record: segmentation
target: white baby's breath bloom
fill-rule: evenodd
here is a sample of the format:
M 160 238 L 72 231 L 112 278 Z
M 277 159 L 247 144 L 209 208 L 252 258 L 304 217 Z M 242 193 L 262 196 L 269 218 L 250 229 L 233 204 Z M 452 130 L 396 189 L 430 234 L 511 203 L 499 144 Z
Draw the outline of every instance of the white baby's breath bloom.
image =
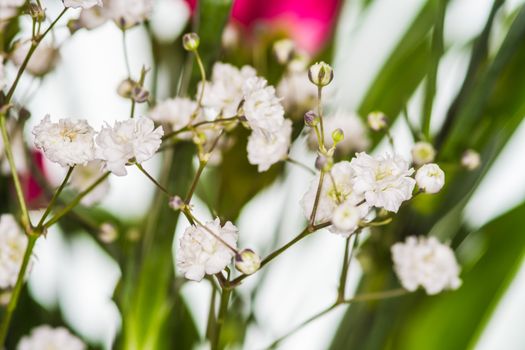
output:
M 413 189 L 415 185 L 415 180 L 410 177 L 414 171 L 404 159 L 397 155 L 387 155 L 379 157 L 373 157 L 363 152 L 356 155 L 351 161 L 351 165 L 355 173 L 355 182 L 354 186 L 356 190 L 363 193 L 368 204 L 379 208 L 383 208 L 392 212 L 397 212 L 402 202 L 411 198 Z
M 149 115 L 150 118 L 158 123 L 167 124 L 171 127 L 171 130 L 178 130 L 188 125 L 191 119 L 192 114 L 196 111 L 197 103 L 189 98 L 176 97 L 172 99 L 168 99 L 156 105 Z
M 243 110 L 248 123 L 252 129 L 270 133 L 278 131 L 283 125 L 284 121 L 284 109 L 279 100 L 275 94 L 275 89 L 271 86 L 267 85 L 267 81 L 263 78 L 255 77 L 245 81 L 243 88 L 244 99 Z
M 375 111 L 368 114 L 367 118 L 368 124 L 371 129 L 375 131 L 378 131 L 384 129 L 387 125 L 387 118 L 385 114 L 381 112 Z
M 363 123 L 356 114 L 339 111 L 333 115 L 323 118 L 325 136 L 324 134 L 325 145 L 330 149 L 333 145 L 333 141 L 331 135 L 333 131 L 339 128 L 344 132 L 344 139 L 336 145 L 336 149 L 339 154 L 347 155 L 353 152 L 360 152 L 366 150 L 369 146 L 370 142 L 367 135 L 367 131 Z M 313 128 L 310 132 L 308 139 L 308 145 L 313 150 L 317 150 L 318 146 L 317 136 Z
M 0 289 L 5 289 L 13 287 L 15 285 L 22 263 L 25 251 L 28 241 L 27 236 L 22 231 L 11 214 L 2 214 L 0 218 Z
M 341 161 L 333 165 L 330 172 L 325 174 L 316 213 L 315 223 L 323 223 L 331 220 L 334 212 L 339 205 L 345 202 L 354 205 L 358 205 L 359 211 L 361 218 L 365 216 L 368 211 L 368 207 L 366 203 L 362 203 L 364 198 L 362 193 L 356 192 L 354 188 L 354 172 L 349 162 L 345 161 Z M 311 182 L 309 188 L 302 198 L 300 203 L 303 209 L 304 214 L 307 219 L 310 219 L 314 204 L 320 177 L 318 174 Z M 331 232 L 339 232 L 335 227 L 330 227 Z
M 461 281 L 459 277 L 460 269 L 452 250 L 448 245 L 442 244 L 434 237 L 418 237 L 412 236 L 407 238 L 404 243 L 396 243 L 391 247 L 392 257 L 394 264 L 394 269 L 403 287 L 409 291 L 414 291 L 420 286 L 424 288 L 427 294 L 432 295 L 447 289 L 456 289 L 460 287 Z
M 480 166 L 481 162 L 481 159 L 479 153 L 474 150 L 470 149 L 467 149 L 463 154 L 461 160 L 461 165 L 467 169 L 471 171 L 476 169 Z
M 233 251 L 221 242 L 209 232 L 201 226 L 190 226 L 185 231 L 179 241 L 179 248 L 177 254 L 177 269 L 181 273 L 188 279 L 196 281 L 201 281 L 205 274 L 212 275 L 218 273 L 224 269 L 232 260 L 235 255 Z M 238 230 L 230 221 L 226 222 L 222 228 L 218 217 L 214 221 L 210 221 L 205 224 L 208 229 L 218 236 L 233 248 L 237 248 Z
M 416 165 L 421 165 L 425 164 L 430 163 L 434 160 L 436 152 L 433 146 L 427 142 L 421 141 L 414 144 L 411 151 L 412 155 L 413 161 Z
M 210 109 L 215 110 L 215 114 L 225 118 L 237 115 L 238 108 L 243 98 L 243 84 L 248 79 L 256 76 L 256 72 L 254 68 L 250 66 L 244 66 L 240 69 L 226 63 L 218 62 L 214 64 L 212 71 L 211 81 L 206 83 L 204 93 L 203 104 Z M 199 96 L 203 84 L 199 84 L 197 96 Z
M 59 49 L 48 42 L 44 41 L 40 43 L 30 59 L 26 67 L 26 71 L 35 76 L 42 76 L 51 71 L 55 66 L 59 58 Z M 17 66 L 21 66 L 25 59 L 31 46 L 31 41 L 15 42 L 14 49 L 9 58 Z
M 123 176 L 127 174 L 126 168 L 126 164 L 134 160 L 139 164 L 151 158 L 156 152 L 160 146 L 162 137 L 164 134 L 162 127 L 155 128 L 153 121 L 145 116 L 119 122 L 115 122 L 113 127 L 106 125 L 96 137 L 96 142 L 98 146 L 98 157 L 105 161 L 105 168 L 118 176 Z
M 84 166 L 76 166 L 72 174 L 70 181 L 70 187 L 81 193 L 86 190 L 98 180 L 103 175 L 103 171 L 102 171 L 104 164 L 101 160 L 94 160 L 89 162 Z M 92 205 L 100 201 L 108 194 L 110 185 L 108 179 L 106 179 L 82 198 L 81 203 L 85 205 Z
M 282 98 L 282 103 L 288 112 L 297 109 L 299 110 L 297 114 L 299 114 L 303 111 L 313 108 L 315 105 L 317 97 L 317 90 L 315 86 L 309 82 L 307 72 L 305 71 L 298 72 L 289 72 L 283 76 L 276 88 L 277 95 Z
M 65 7 L 78 8 L 88 9 L 93 7 L 96 6 L 102 6 L 102 0 L 63 0 L 64 4 Z
M 106 8 L 102 7 L 95 6 L 88 9 L 82 10 L 76 24 L 80 28 L 84 28 L 89 30 L 94 29 L 100 26 L 108 21 L 108 12 Z
M 61 119 L 56 123 L 52 123 L 48 114 L 33 130 L 35 138 L 35 146 L 43 151 L 48 159 L 59 164 L 64 167 L 85 164 L 94 159 L 95 153 L 94 140 L 93 140 L 95 133 L 92 127 L 84 120 Z
M 107 9 L 107 16 L 113 20 L 119 27 L 126 29 L 134 26 L 142 22 L 150 17 L 153 9 L 153 0 L 107 0 L 103 3 Z
M 263 172 L 269 169 L 271 165 L 283 160 L 286 159 L 291 141 L 292 123 L 291 121 L 287 119 L 278 131 L 270 134 L 268 133 L 264 133 L 258 130 L 253 131 L 248 140 L 247 149 L 249 162 L 254 165 L 258 165 L 258 171 Z
M 363 216 L 363 210 L 358 207 L 354 204 L 349 201 L 345 201 L 345 202 L 341 204 L 334 210 L 331 221 L 335 232 L 347 237 L 357 230 L 360 222 Z
M 437 164 L 432 163 L 430 164 L 426 164 L 417 170 L 415 177 L 417 184 L 420 188 L 426 192 L 431 194 L 439 192 L 444 185 L 445 181 L 445 174 Z
M 62 327 L 54 328 L 47 325 L 43 325 L 32 329 L 31 334 L 22 338 L 17 346 L 17 350 L 85 350 L 87 347 L 81 340 L 72 334 L 66 329 Z

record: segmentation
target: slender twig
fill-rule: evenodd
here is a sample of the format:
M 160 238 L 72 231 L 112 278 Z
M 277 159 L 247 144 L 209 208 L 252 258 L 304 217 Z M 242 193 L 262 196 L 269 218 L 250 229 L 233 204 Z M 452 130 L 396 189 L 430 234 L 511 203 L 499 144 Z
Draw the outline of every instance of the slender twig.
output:
M 195 191 L 201 175 L 203 171 L 207 164 L 207 162 L 202 160 L 199 162 L 199 166 L 196 172 L 191 185 L 185 198 L 185 203 L 189 204 Z
M 65 215 L 71 211 L 75 206 L 79 204 L 82 199 L 100 184 L 109 176 L 110 172 L 107 172 L 99 178 L 90 186 L 85 190 L 77 195 L 70 203 L 59 212 L 53 216 L 50 220 L 43 225 L 44 228 L 48 228 L 57 222 Z
M 323 185 L 324 178 L 325 172 L 321 171 L 317 190 L 312 210 L 310 217 L 310 224 L 312 227 L 315 223 L 316 219 L 316 215 L 319 202 Z
M 194 50 L 193 52 L 195 55 L 201 78 L 201 87 L 199 96 L 197 102 L 197 106 L 195 110 L 192 115 L 192 120 L 196 118 L 198 116 L 199 112 L 202 107 L 202 102 L 204 94 L 204 92 L 206 84 L 206 75 L 203 63 L 199 53 L 198 54 L 198 50 Z
M 223 288 L 222 290 L 218 315 L 216 321 L 216 325 L 211 343 L 211 350 L 219 350 L 221 332 L 224 324 L 227 312 L 231 291 L 231 290 L 227 288 Z
M 188 125 L 177 130 L 171 132 L 167 134 L 162 137 L 162 140 L 166 140 L 181 133 L 197 128 L 204 125 L 216 124 L 225 122 L 229 122 L 234 121 L 239 119 L 238 115 L 233 117 L 223 118 L 216 119 L 211 121 L 204 121 L 189 125 Z
M 323 150 L 325 149 L 325 144 L 324 139 L 325 135 L 324 130 L 323 113 L 322 104 L 322 86 L 318 86 L 318 96 L 317 94 L 318 99 L 317 102 L 318 116 L 320 123 L 320 137 L 321 137 L 319 141 L 320 145 L 320 149 Z
M 128 77 L 129 78 L 131 79 L 131 71 L 130 66 L 128 53 L 126 41 L 126 29 L 122 29 L 122 39 L 123 51 L 126 69 Z
M 339 281 L 339 284 L 337 300 L 339 302 L 344 301 L 345 295 L 346 286 L 346 282 L 348 278 L 349 268 L 354 255 L 358 245 L 359 239 L 359 232 L 356 232 L 354 240 L 351 249 L 349 249 L 350 245 L 350 241 L 351 237 L 348 238 L 347 243 L 345 247 L 345 252 L 344 256 L 342 269 Z
M 74 166 L 70 166 L 68 170 L 65 177 L 60 185 L 54 193 L 44 213 L 39 221 L 37 225 L 37 230 L 41 229 L 47 217 L 50 213 L 57 199 L 63 190 L 69 180 L 74 169 Z
M 285 160 L 290 163 L 298 166 L 314 175 L 316 174 L 315 170 L 312 169 L 303 163 L 288 156 Z
M 236 255 L 240 254 L 239 253 L 236 248 L 235 248 L 223 239 L 218 234 L 214 232 L 208 227 L 194 216 L 188 208 L 189 207 L 187 207 L 183 209 L 183 211 L 187 217 L 191 217 L 191 218 L 196 224 L 200 226 L 210 234 L 216 239 L 229 249 Z
M 141 164 L 137 163 L 135 163 L 136 167 L 154 184 L 165 194 L 169 197 L 172 197 L 172 194 L 163 186 L 152 176 L 143 168 Z

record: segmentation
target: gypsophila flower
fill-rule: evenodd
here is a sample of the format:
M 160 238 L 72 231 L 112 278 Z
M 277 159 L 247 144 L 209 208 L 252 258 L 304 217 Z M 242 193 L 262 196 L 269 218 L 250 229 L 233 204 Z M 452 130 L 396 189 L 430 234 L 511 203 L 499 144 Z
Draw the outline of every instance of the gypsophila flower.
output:
M 346 201 L 341 204 L 334 210 L 331 221 L 335 232 L 347 237 L 353 233 L 359 228 L 359 224 L 363 216 L 363 210 L 358 207 L 350 201 Z
M 235 266 L 237 270 L 247 275 L 250 275 L 256 272 L 260 267 L 261 263 L 261 259 L 253 250 L 249 249 L 245 249 L 235 256 Z
M 88 9 L 82 10 L 79 17 L 75 22 L 76 29 L 83 28 L 89 30 L 94 29 L 100 26 L 108 21 L 107 11 L 104 7 L 100 7 L 96 6 Z
M 361 219 L 368 213 L 368 207 L 366 203 L 362 203 L 364 198 L 362 193 L 355 191 L 354 186 L 355 177 L 350 162 L 342 161 L 333 165 L 329 173 L 325 174 L 323 184 L 321 190 L 315 219 L 315 223 L 323 223 L 331 220 L 334 212 L 339 205 L 346 202 L 353 205 L 358 206 Z M 314 204 L 320 177 L 318 174 L 311 182 L 309 188 L 302 198 L 300 203 L 303 209 L 304 214 L 307 219 L 310 219 Z M 329 229 L 335 233 L 339 232 L 334 226 Z
M 249 162 L 254 165 L 258 165 L 258 171 L 263 172 L 269 169 L 271 165 L 283 160 L 286 159 L 291 141 L 292 123 L 290 120 L 286 120 L 279 131 L 270 134 L 255 130 L 253 131 L 248 140 L 247 149 Z
M 177 97 L 172 99 L 168 99 L 156 105 L 154 109 L 150 112 L 149 117 L 153 120 L 159 123 L 168 124 L 171 128 L 171 130 L 178 130 L 188 125 L 191 120 L 191 117 L 196 110 L 197 106 L 196 102 L 188 98 Z
M 333 79 L 334 74 L 331 66 L 324 62 L 317 62 L 309 67 L 308 74 L 310 81 L 317 86 L 322 87 L 328 85 Z
M 126 167 L 129 162 L 134 161 L 141 163 L 151 158 L 156 152 L 160 146 L 162 137 L 164 134 L 162 127 L 155 128 L 153 121 L 145 116 L 114 123 L 113 127 L 106 125 L 96 137 L 96 142 L 98 146 L 98 157 L 105 161 L 105 168 L 118 176 L 123 176 L 127 174 Z
M 106 16 L 111 19 L 120 27 L 124 29 L 127 29 L 136 25 L 142 22 L 150 17 L 153 9 L 153 0 L 107 0 L 103 3 L 107 9 Z
M 55 66 L 59 58 L 59 49 L 49 43 L 44 41 L 39 44 L 30 59 L 26 67 L 26 71 L 35 76 L 42 76 L 51 71 Z M 31 41 L 16 42 L 13 51 L 9 57 L 12 62 L 17 66 L 21 66 L 25 60 L 31 46 Z
M 421 141 L 414 144 L 411 151 L 412 155 L 413 161 L 416 165 L 421 165 L 425 164 L 430 163 L 434 161 L 435 155 L 435 150 L 433 146 L 427 142 Z
M 254 68 L 250 66 L 244 66 L 240 69 L 225 63 L 218 62 L 213 65 L 211 81 L 207 82 L 204 87 L 205 91 L 203 101 L 204 106 L 215 111 L 215 116 L 219 115 L 225 118 L 237 115 L 238 108 L 243 98 L 243 85 L 246 79 L 257 76 Z M 199 84 L 197 95 L 198 97 L 203 86 Z
M 284 64 L 288 62 L 291 58 L 295 48 L 295 45 L 292 39 L 282 39 L 277 41 L 273 44 L 273 53 L 274 53 L 277 60 L 280 64 Z
M 70 187 L 81 193 L 86 190 L 98 180 L 103 174 L 103 170 L 104 162 L 100 160 L 93 160 L 82 166 L 77 166 L 72 173 L 70 181 Z M 82 198 L 81 203 L 87 206 L 92 205 L 99 202 L 108 194 L 110 185 L 107 178 Z
M 481 162 L 481 159 L 479 153 L 474 150 L 470 149 L 467 149 L 463 154 L 461 160 L 461 165 L 466 168 L 466 169 L 471 171 L 476 169 L 480 166 Z
M 276 95 L 273 87 L 268 85 L 265 79 L 257 77 L 253 77 L 245 81 L 243 88 L 244 100 L 243 111 L 248 123 L 252 129 L 270 133 L 278 131 L 283 126 L 284 120 L 284 109 Z
M 371 112 L 367 117 L 367 121 L 370 128 L 375 131 L 379 131 L 387 127 L 388 123 L 387 122 L 387 118 L 385 114 L 381 112 L 375 111 L 376 112 Z
M 298 72 L 287 72 L 280 81 L 276 88 L 277 95 L 282 98 L 282 103 L 288 112 L 295 109 L 299 109 L 299 113 L 314 107 L 317 97 L 317 90 L 315 86 L 309 82 L 307 72 L 305 71 Z
M 439 192 L 444 185 L 445 181 L 445 174 L 437 164 L 432 163 L 430 164 L 426 164 L 417 170 L 415 177 L 416 182 L 420 189 L 424 190 L 425 192 L 433 194 Z
M 53 328 L 47 325 L 43 325 L 32 329 L 31 334 L 22 338 L 17 346 L 17 350 L 83 350 L 87 349 L 86 345 L 78 338 L 72 334 L 64 327 Z
M 413 189 L 415 185 L 415 180 L 410 177 L 414 171 L 404 159 L 397 155 L 387 155 L 380 157 L 373 157 L 363 152 L 356 155 L 351 161 L 351 165 L 355 173 L 355 188 L 358 192 L 362 192 L 368 204 L 379 208 L 383 208 L 392 212 L 397 212 L 402 202 L 411 198 Z
M 32 130 L 35 137 L 35 146 L 43 151 L 48 159 L 59 164 L 64 167 L 85 164 L 94 159 L 95 154 L 94 139 L 95 132 L 91 126 L 84 120 L 61 119 L 56 123 L 52 123 L 49 115 L 46 115 L 42 121 Z
M 392 257 L 394 264 L 394 269 L 403 287 L 409 291 L 414 291 L 420 286 L 424 288 L 427 294 L 432 295 L 447 289 L 456 289 L 460 287 L 461 281 L 459 277 L 460 269 L 452 250 L 448 245 L 442 244 L 434 237 L 419 237 L 411 236 L 406 239 L 404 243 L 396 243 L 391 247 Z
M 337 152 L 344 155 L 348 155 L 352 152 L 358 152 L 366 150 L 369 146 L 370 142 L 366 132 L 366 129 L 363 123 L 358 116 L 352 113 L 347 113 L 342 111 L 338 111 L 334 115 L 328 116 L 323 119 L 324 127 L 324 134 L 325 146 L 329 148 L 333 147 L 333 141 L 330 134 L 336 129 L 339 128 L 343 131 L 345 138 L 337 144 L 336 149 Z M 308 146 L 313 150 L 317 150 L 318 146 L 317 136 L 313 128 L 310 132 L 308 139 Z
M 2 214 L 0 218 L 0 289 L 5 289 L 13 287 L 16 283 L 28 241 L 27 236 L 22 231 L 11 214 Z
M 224 269 L 232 260 L 235 255 L 233 251 L 221 242 L 209 232 L 201 226 L 190 226 L 185 231 L 179 241 L 179 248 L 177 254 L 177 269 L 181 273 L 188 279 L 196 281 L 201 281 L 205 274 L 212 275 L 218 273 Z M 230 221 L 226 222 L 222 228 L 218 217 L 214 221 L 210 221 L 205 224 L 208 229 L 218 236 L 233 248 L 237 248 L 238 230 Z
M 88 9 L 93 7 L 96 6 L 102 6 L 102 0 L 63 0 L 64 4 L 65 7 L 78 8 Z

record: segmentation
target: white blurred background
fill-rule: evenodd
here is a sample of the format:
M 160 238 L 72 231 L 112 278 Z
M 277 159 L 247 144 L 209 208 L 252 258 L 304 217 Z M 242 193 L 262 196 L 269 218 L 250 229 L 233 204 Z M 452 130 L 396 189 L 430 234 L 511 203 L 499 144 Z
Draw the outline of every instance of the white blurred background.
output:
M 28 101 L 33 117 L 27 129 L 28 139 L 32 141 L 31 129 L 46 113 L 55 118 L 87 118 L 96 129 L 106 122 L 128 118 L 129 102 L 118 97 L 115 92 L 120 81 L 126 76 L 120 31 L 109 23 L 93 31 L 82 31 L 63 43 L 61 50 L 61 65 L 40 83 L 24 77 L 17 96 L 32 96 Z M 35 253 L 37 257 L 29 282 L 31 294 L 43 305 L 51 306 L 59 304 L 73 331 L 84 337 L 106 343 L 108 350 L 121 323 L 118 311 L 110 298 L 120 275 L 119 267 L 86 235 L 67 243 L 64 237 L 67 233 L 53 229 L 44 240 L 39 240 Z M 259 348 L 268 344 L 308 317 L 329 305 L 335 296 L 343 247 L 340 237 L 320 232 L 304 241 L 268 266 L 271 283 L 266 283 L 254 301 L 259 324 L 250 328 L 245 349 Z M 349 110 L 355 109 L 378 70 L 423 3 L 418 0 L 376 0 L 366 14 L 358 16 L 358 3 L 350 0 L 344 8 L 337 39 L 338 47 L 335 62 L 336 80 L 352 81 L 337 91 L 336 103 Z M 263 253 L 278 224 L 277 214 L 284 210 L 288 211 L 287 220 L 281 227 L 280 242 L 287 241 L 299 232 L 303 219 L 298 203 L 309 180 L 309 175 L 299 168 L 288 167 L 285 181 L 277 183 L 259 195 L 246 207 L 237 223 L 241 231 L 241 246 L 247 245 Z M 446 44 L 450 47 L 439 68 L 438 93 L 432 122 L 434 127 L 439 125 L 463 78 L 468 58 L 468 44 L 481 29 L 492 5 L 492 0 L 452 0 L 446 18 Z M 466 215 L 472 227 L 477 227 L 521 202 L 525 197 L 525 181 L 521 180 L 525 169 L 522 153 L 525 148 L 525 125 L 522 125 L 509 144 L 468 205 Z M 525 271 L 523 267 L 502 301 L 477 346 L 478 350 L 501 349 L 516 350 L 525 348 L 525 334 L 522 330 L 525 320 Z M 111 192 L 101 205 L 118 215 L 131 218 L 145 214 L 154 187 L 140 174 L 130 168 L 129 176 L 111 179 Z M 282 344 L 282 349 L 320 350 L 327 347 L 344 312 L 344 306 L 304 328 Z M 161 4 L 153 17 L 153 26 L 167 42 L 177 37 L 188 19 L 188 11 L 181 0 L 159 0 Z M 186 283 L 183 292 L 203 335 L 209 300 L 209 285 L 205 283 Z M 129 31 L 128 40 L 132 72 L 138 72 L 143 64 L 151 64 L 147 37 L 140 27 Z M 410 147 L 408 133 L 404 125 L 396 125 L 393 132 L 401 153 L 408 157 Z M 292 157 L 313 163 L 313 155 L 307 152 L 303 143 L 299 142 L 292 148 Z M 349 278 L 352 290 L 359 278 L 360 267 L 353 261 Z M 420 94 L 416 93 L 409 108 L 410 115 L 417 116 Z M 257 278 L 249 278 L 239 291 L 246 294 L 257 282 Z M 515 0 L 506 2 L 504 12 L 510 13 L 524 1 Z M 58 2 L 45 1 L 51 15 L 59 12 Z M 158 158 L 145 164 L 154 174 L 158 166 Z M 56 41 L 64 40 L 67 29 L 63 27 L 57 31 Z M 61 169 L 53 168 L 53 175 L 61 180 Z M 188 225 L 182 219 L 176 232 Z M 72 10 L 69 17 L 77 17 Z M 201 215 L 209 215 L 203 208 Z

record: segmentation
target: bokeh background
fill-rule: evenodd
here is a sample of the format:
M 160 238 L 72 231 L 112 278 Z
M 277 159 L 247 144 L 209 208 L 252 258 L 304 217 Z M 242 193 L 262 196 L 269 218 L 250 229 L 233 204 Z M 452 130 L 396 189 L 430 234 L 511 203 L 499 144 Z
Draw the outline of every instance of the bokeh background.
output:
M 410 59 L 395 67 L 392 58 L 401 45 L 412 46 L 427 39 L 432 16 L 422 16 L 426 8 L 439 1 L 403 0 L 349 1 L 341 2 L 333 34 L 328 34 L 333 65 L 335 69 L 334 95 L 329 104 L 350 111 L 359 111 L 378 75 L 387 67 L 393 67 L 386 87 L 379 91 L 385 99 L 397 97 L 411 77 Z M 51 314 L 57 313 L 73 331 L 94 344 L 109 350 L 121 326 L 121 317 L 112 297 L 121 273 L 119 266 L 87 232 L 69 232 L 54 227 L 45 239 L 39 240 L 35 252 L 36 259 L 28 284 L 29 297 Z M 114 92 L 126 73 L 121 44 L 121 32 L 110 22 L 93 31 L 80 31 L 68 40 L 65 26 L 56 30 L 56 40 L 61 43 L 61 62 L 55 70 L 41 81 L 26 77 L 22 80 L 17 97 L 26 102 L 33 116 L 26 127 L 27 139 L 32 140 L 31 129 L 43 116 L 87 118 L 96 129 L 104 123 L 128 118 L 129 103 Z M 336 293 L 339 269 L 344 246 L 340 237 L 323 232 L 309 238 L 267 267 L 264 277 L 249 278 L 239 290 L 241 299 L 251 300 L 256 321 L 247 328 L 243 349 L 260 349 L 306 318 L 330 304 Z M 525 349 L 525 267 L 522 263 L 524 246 L 510 264 L 500 266 L 493 260 L 495 272 L 505 276 L 504 282 L 493 281 L 489 271 L 485 280 L 466 280 L 477 288 L 494 290 L 494 298 L 487 299 L 490 306 L 480 304 L 482 323 L 464 331 L 469 348 L 480 350 L 505 349 Z M 240 229 L 242 243 L 262 253 L 269 252 L 273 244 L 286 242 L 300 230 L 304 220 L 298 204 L 311 175 L 287 163 L 281 178 L 257 194 L 242 210 L 236 223 Z M 496 160 L 468 195 L 460 214 L 463 231 L 471 233 L 525 201 L 525 160 L 525 124 L 518 123 Z M 474 42 L 484 27 L 494 4 L 494 0 L 449 0 L 447 6 L 444 28 L 445 51 L 437 73 L 437 92 L 433 106 L 431 131 L 438 132 L 464 80 Z M 111 192 L 99 206 L 124 220 L 138 221 L 146 215 L 154 196 L 154 187 L 137 171 L 130 169 L 128 176 L 121 178 L 111 177 Z M 151 22 L 152 32 L 163 46 L 180 45 L 180 34 L 187 29 L 191 18 L 191 6 L 181 0 L 158 0 Z M 305 327 L 281 344 L 282 349 L 327 350 L 348 310 L 345 306 Z M 495 57 L 514 20 L 521 19 L 523 0 L 503 1 L 495 17 L 489 40 L 488 57 Z M 186 283 L 181 291 L 200 335 L 204 335 L 209 302 L 210 287 L 208 283 Z M 128 42 L 132 71 L 138 72 L 141 66 L 153 64 L 150 36 L 142 26 L 128 31 Z M 408 159 L 412 142 L 406 123 L 400 117 L 392 128 L 398 151 Z M 416 125 L 419 121 L 425 83 L 421 79 L 407 96 L 409 114 Z M 307 150 L 303 138 L 292 145 L 291 156 L 312 165 L 315 155 Z M 432 334 L 434 324 L 437 334 L 446 334 L 446 325 L 428 319 L 416 332 Z M 168 69 L 159 73 L 159 97 L 168 97 L 171 81 Z M 349 280 L 351 290 L 356 290 L 363 270 L 357 260 L 352 262 Z M 440 316 L 469 320 L 467 309 L 442 307 L 449 313 Z M 58 183 L 64 174 L 62 169 L 46 163 L 46 172 Z M 525 235 L 523 222 L 515 221 L 509 225 L 501 225 L 501 230 L 514 229 L 517 235 Z M 154 158 L 144 165 L 154 174 L 158 174 L 161 158 Z M 58 13 L 61 6 L 58 1 L 46 1 L 47 13 Z M 197 197 L 197 213 L 203 217 L 210 217 L 205 204 Z M 362 344 L 367 349 L 397 348 L 386 340 L 382 345 Z M 478 248 L 467 245 L 460 256 L 460 261 Z M 176 238 L 189 223 L 182 218 L 177 225 Z M 525 50 L 525 35 L 515 43 L 520 52 Z M 383 140 L 374 152 L 389 149 Z M 440 348 L 459 348 L 442 341 Z M 245 303 L 237 306 L 246 313 L 250 306 Z M 67 16 L 74 19 L 79 12 L 71 11 Z M 267 28 L 259 24 L 256 30 L 263 33 Z M 251 7 L 261 6 L 258 1 L 252 1 Z M 431 306 L 420 312 L 431 314 Z M 410 53 L 416 62 L 419 53 Z M 517 244 L 507 240 L 502 246 Z M 461 136 L 467 139 L 474 136 L 468 133 Z M 441 226 L 437 225 L 433 229 L 439 234 Z M 374 337 L 373 332 L 362 336 Z

